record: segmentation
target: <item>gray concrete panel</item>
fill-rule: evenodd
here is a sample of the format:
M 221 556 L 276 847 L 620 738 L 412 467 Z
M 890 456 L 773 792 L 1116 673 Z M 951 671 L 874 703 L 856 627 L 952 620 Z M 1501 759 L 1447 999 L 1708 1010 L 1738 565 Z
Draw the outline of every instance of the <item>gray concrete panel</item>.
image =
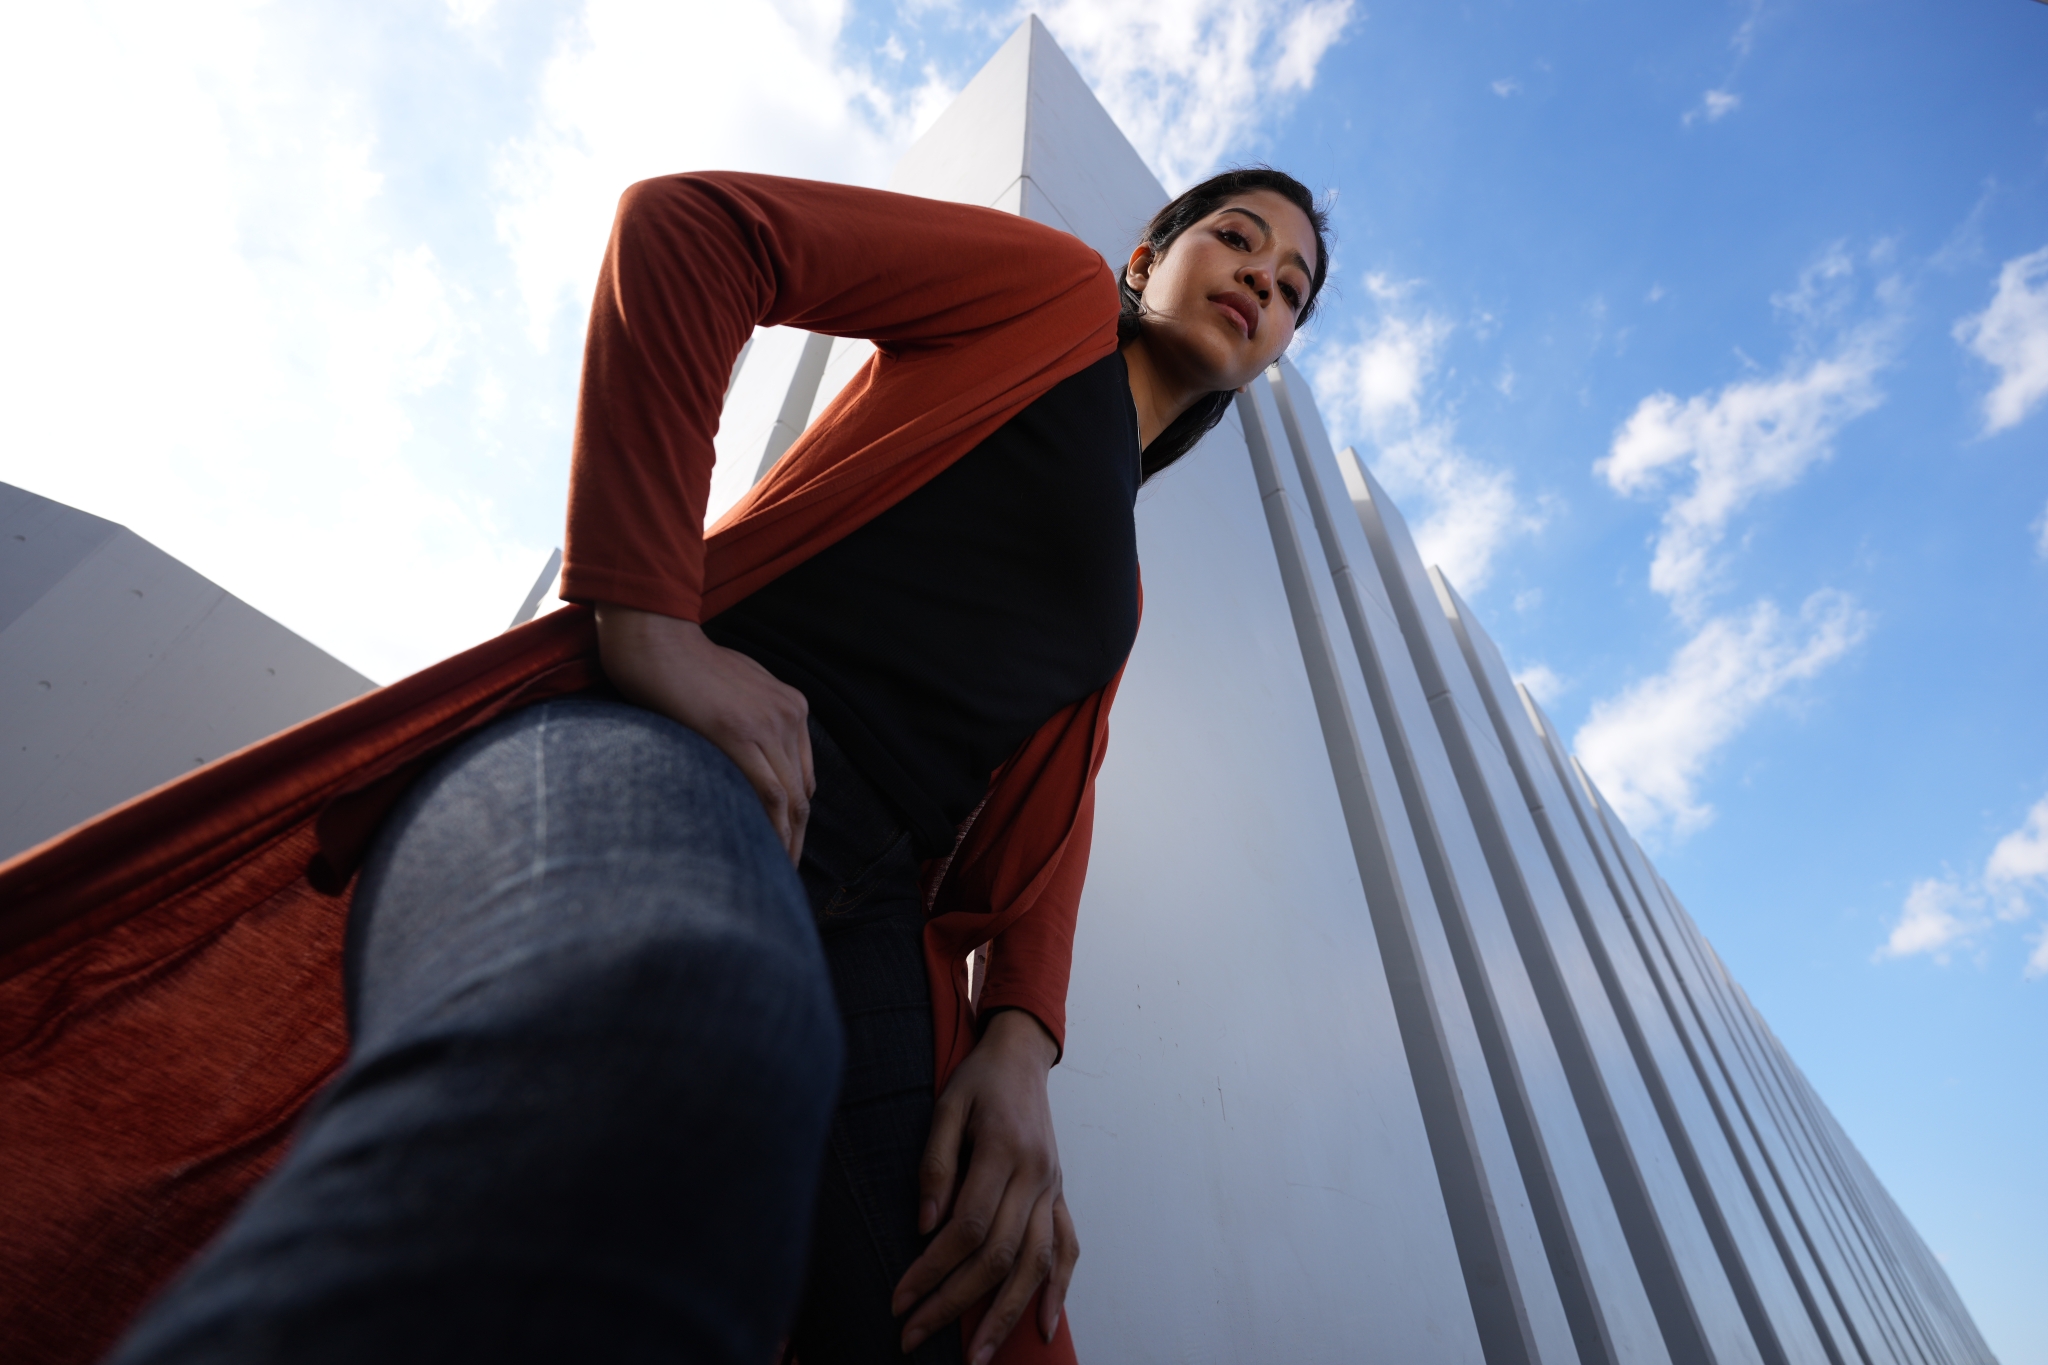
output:
M 1350 505 L 1325 431 L 1298 374 L 1284 361 L 1271 375 L 1274 399 L 1330 571 L 1338 604 L 1393 766 L 1481 1041 L 1580 1360 L 1646 1362 L 1670 1359 L 1544 1018 L 1473 821 L 1485 817 L 1469 800 L 1451 746 L 1471 747 L 1462 733 L 1438 734 L 1426 688 L 1439 671 L 1436 662 L 1411 658 L 1435 647 L 1427 638 L 1417 648 L 1404 627 L 1415 613 L 1404 586 L 1392 588 Z M 1426 610 L 1440 620 L 1433 597 Z
M 1609 858 L 1618 894 L 1626 909 L 1625 924 L 1663 1009 L 1656 1030 L 1667 1046 L 1659 1060 L 1663 1082 L 1673 1098 L 1673 1111 L 1693 1151 L 1698 1178 L 1695 1191 L 1760 1349 L 1792 1361 L 1824 1361 L 1826 1354 L 1782 1254 L 1744 1144 L 1694 1021 L 1687 1012 L 1669 961 L 1658 951 L 1643 891 L 1649 880 L 1647 860 L 1599 792 L 1579 773 L 1599 829 L 1595 847 Z
M 1011 187 L 1021 172 L 1027 116 L 1030 101 L 1031 53 L 1035 30 L 1042 27 L 1033 20 L 1021 25 L 899 160 L 887 185 L 890 190 L 950 201 L 989 205 Z
M 1804 1081 L 1750 1007 L 1749 1003 L 1702 939 L 1701 944 L 1750 1026 L 1786 1107 L 1784 1130 L 1797 1144 L 1800 1163 L 1859 1292 L 1867 1313 L 1875 1321 L 1882 1347 L 1893 1359 L 1906 1362 L 1925 1359 L 1907 1319 L 1908 1310 L 1882 1247 L 1882 1231 L 1870 1221 L 1835 1148 L 1831 1131 L 1809 1108 Z
M 1689 937 L 1676 922 L 1661 878 L 1651 868 L 1648 883 L 1642 887 L 1649 938 L 1676 987 L 1677 1000 L 1702 1052 L 1698 1057 L 1709 1083 L 1709 1090 L 1786 1271 L 1818 1339 L 1834 1365 L 1856 1360 L 1855 1341 L 1843 1318 L 1831 1275 L 1824 1271 L 1797 1202 L 1805 1191 L 1794 1188 L 1799 1176 L 1789 1166 L 1759 1089 L 1759 1080 L 1729 1027 L 1711 984 L 1702 973 Z
M 1148 217 L 1169 198 L 1168 193 L 1115 124 L 1041 23 L 1032 17 L 1026 25 L 1031 31 L 1031 101 L 1027 119 L 1023 213 L 1033 218 L 1061 226 L 1097 249 L 1114 269 L 1126 260 Z M 1088 148 L 1088 155 L 1074 155 L 1075 148 Z M 1133 195 L 1134 186 L 1147 192 Z
M 1328 564 L 1309 541 L 1312 516 L 1285 447 L 1269 384 L 1260 378 L 1236 402 L 1306 668 L 1388 979 L 1479 1330 L 1490 1362 L 1556 1360 L 1572 1357 L 1570 1333 L 1460 975 L 1354 653 L 1335 645 L 1342 618 Z
M 97 549 L 124 530 L 120 525 L 0 482 L 0 632 L 4 630 Z
M 1585 901 L 1571 877 L 1574 863 L 1590 864 L 1591 852 L 1572 828 L 1553 830 L 1549 814 L 1566 804 L 1553 787 L 1538 787 L 1550 768 L 1526 726 L 1499 749 L 1472 737 L 1467 760 L 1487 790 L 1480 795 L 1501 893 L 1539 993 L 1633 1258 L 1674 1359 L 1755 1359 L 1736 1300 L 1642 1071 L 1646 1052 Z M 1362 464 L 1348 450 L 1340 462 L 1362 526 L 1404 584 L 1422 576 L 1419 558 L 1399 517 Z M 1438 702 L 1439 713 L 1456 722 L 1478 708 L 1496 740 L 1503 737 L 1491 691 L 1506 680 L 1497 655 L 1475 661 L 1461 634 L 1455 644 L 1433 643 L 1440 689 L 1448 701 L 1454 677 L 1478 699 L 1458 708 Z M 1440 607 L 1421 611 L 1432 581 L 1414 590 L 1416 626 L 1434 636 L 1456 633 Z M 1569 857 L 1556 847 L 1560 835 L 1572 846 Z
M 1650 1104 L 1685 1191 L 1685 1214 L 1669 1214 L 1669 1186 L 1645 1183 L 1648 1192 L 1659 1197 L 1667 1231 L 1684 1231 L 1684 1243 L 1673 1240 L 1674 1260 L 1690 1287 L 1713 1295 L 1715 1304 L 1696 1303 L 1702 1331 L 1715 1335 L 1718 1346 L 1737 1339 L 1750 1354 L 1781 1354 L 1726 1223 L 1689 1121 L 1706 1107 L 1653 978 L 1628 925 L 1625 889 L 1617 873 L 1618 862 L 1562 748 L 1532 705 L 1523 713 L 1536 738 L 1503 703 L 1500 719 L 1528 764 L 1526 772 L 1539 799 L 1530 802 L 1551 859 L 1635 1065 L 1639 1086 Z M 1488 643 L 1488 686 L 1502 692 L 1513 686 Z M 1631 1087 L 1611 1092 L 1634 1100 Z M 1449 611 L 1458 606 L 1445 584 Z M 1641 1150 L 1662 1153 L 1654 1144 Z M 1708 1264 L 1721 1273 L 1707 1275 Z
M 1725 1019 L 1725 1031 L 1754 1080 L 1754 1097 L 1747 1106 L 1775 1178 L 1779 1181 L 1797 1229 L 1819 1273 L 1822 1286 L 1835 1308 L 1847 1340 L 1844 1354 L 1870 1362 L 1903 1361 L 1884 1306 L 1873 1297 L 1868 1265 L 1830 1181 L 1822 1175 L 1805 1125 L 1792 1113 L 1769 1058 L 1759 1051 L 1741 1014 L 1717 991 L 1715 997 Z
M 1864 1241 L 1875 1267 L 1875 1278 L 1884 1299 L 1891 1306 L 1893 1318 L 1901 1324 L 1900 1337 L 1907 1347 L 1920 1349 L 1925 1355 L 1925 1337 L 1916 1330 L 1919 1325 L 1919 1305 L 1899 1269 L 1894 1232 L 1885 1216 L 1890 1199 L 1876 1183 L 1856 1151 L 1801 1076 L 1798 1095 L 1813 1127 L 1823 1136 L 1822 1151 L 1824 1164 L 1836 1173 L 1840 1188 L 1851 1210 L 1851 1223 Z
M 1918 1357 L 1901 1354 L 1888 1304 L 1873 1296 L 1872 1268 L 1829 1179 L 1822 1175 L 1812 1133 L 1793 1110 L 1770 1043 L 1753 1029 L 1750 1016 L 1715 954 L 1659 877 L 1674 940 L 1689 953 L 1695 979 L 1720 1020 L 1722 1038 L 1741 1063 L 1749 1084 L 1740 1087 L 1746 1111 L 1792 1216 L 1847 1338 L 1845 1353 L 1871 1361 L 1905 1361 Z
M 1083 1359 L 1127 1361 L 1481 1362 L 1482 1352 L 1315 704 L 1243 439 L 1229 419 L 1199 449 L 1142 492 L 1138 520 L 1147 594 L 1144 625 L 1123 681 L 1098 797 L 1094 850 L 1075 950 L 1066 1056 L 1051 1083 L 1069 1194 L 1086 1252 L 1069 1304 Z
M 758 328 L 747 345 L 746 356 L 729 386 L 715 439 L 716 457 L 707 498 L 706 525 L 714 526 L 758 479 L 763 455 L 786 402 L 798 364 L 811 334 L 794 327 Z
M 58 547 L 70 568 L 0 631 L 0 858 L 22 851 L 152 788 L 369 690 L 371 682 L 125 529 L 117 527 L 81 558 L 75 547 L 111 524 L 41 498 L 41 525 L 75 516 L 85 528 L 77 535 L 46 534 L 41 543 Z

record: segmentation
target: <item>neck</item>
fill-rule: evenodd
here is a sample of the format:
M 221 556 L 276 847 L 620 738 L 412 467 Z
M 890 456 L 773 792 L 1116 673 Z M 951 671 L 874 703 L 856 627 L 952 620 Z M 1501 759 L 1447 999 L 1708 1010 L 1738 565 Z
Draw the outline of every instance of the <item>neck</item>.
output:
M 1198 384 L 1193 384 L 1161 367 L 1142 334 L 1122 348 L 1140 431 L 1141 447 L 1148 447 L 1176 419 L 1189 409 L 1207 390 Z

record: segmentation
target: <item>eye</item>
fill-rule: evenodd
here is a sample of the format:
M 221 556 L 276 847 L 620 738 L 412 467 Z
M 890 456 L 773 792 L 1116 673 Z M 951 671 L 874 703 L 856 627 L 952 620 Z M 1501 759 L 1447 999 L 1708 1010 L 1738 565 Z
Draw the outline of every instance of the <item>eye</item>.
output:
M 1281 293 L 1292 311 L 1299 312 L 1300 302 L 1299 292 L 1290 284 L 1282 283 L 1279 287 Z
M 1237 249 L 1249 251 L 1250 247 L 1248 239 L 1237 229 L 1230 227 L 1219 228 L 1219 237 Z

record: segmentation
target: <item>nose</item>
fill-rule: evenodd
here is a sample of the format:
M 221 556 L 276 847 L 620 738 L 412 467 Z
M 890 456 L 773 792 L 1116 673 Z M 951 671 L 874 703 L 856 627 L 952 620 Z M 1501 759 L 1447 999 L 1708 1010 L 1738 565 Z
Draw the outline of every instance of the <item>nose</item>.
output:
M 1260 268 L 1247 266 L 1240 275 L 1238 280 L 1247 286 L 1257 297 L 1262 305 L 1271 302 L 1272 284 L 1271 272 Z

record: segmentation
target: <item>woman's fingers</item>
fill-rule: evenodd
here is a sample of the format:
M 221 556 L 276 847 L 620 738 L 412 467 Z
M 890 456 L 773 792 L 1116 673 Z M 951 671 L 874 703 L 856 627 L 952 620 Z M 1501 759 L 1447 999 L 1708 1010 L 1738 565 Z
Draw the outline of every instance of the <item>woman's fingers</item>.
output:
M 799 858 L 815 784 L 809 749 L 807 698 L 747 655 L 715 645 L 696 623 L 613 605 L 599 605 L 597 621 L 601 658 L 608 677 L 628 700 L 668 716 L 703 735 L 728 756 L 744 773 L 792 860 Z
M 1080 1252 L 1077 1234 L 1062 1193 L 1056 1193 L 1052 1201 L 1052 1219 L 1055 1249 L 1054 1262 L 1041 1299 L 1038 1325 L 1042 1338 L 1050 1343 L 1055 1333 Z
M 1045 1283 L 1054 1269 L 1057 1255 L 1053 1212 L 1055 1196 L 1041 1197 L 1028 1219 L 1024 1241 L 1015 1262 L 968 1346 L 968 1365 L 985 1365 L 1014 1329 L 1041 1283 Z
M 1011 1180 L 989 1217 L 983 1215 L 979 1201 L 970 1199 L 968 1190 L 963 1190 L 958 1210 L 912 1273 L 944 1242 L 950 1242 L 947 1253 L 957 1266 L 906 1321 L 902 1342 L 907 1355 L 938 1329 L 955 1321 L 971 1305 L 1009 1277 L 1019 1262 L 1037 1193 L 1020 1190 L 1021 1181 Z M 957 1253 L 971 1247 L 967 1255 Z
M 902 1277 L 892 1299 L 892 1313 L 900 1316 L 926 1298 L 958 1267 L 982 1247 L 994 1229 L 1016 1162 L 1000 1159 L 993 1149 L 978 1151 L 942 1228 Z M 957 1160 L 961 1119 L 947 1123 L 947 1102 L 942 1098 L 934 1117 L 933 1132 L 920 1182 L 928 1188 L 951 1190 L 953 1162 Z M 938 1217 L 946 1217 L 945 1200 L 940 1199 Z M 949 1140 L 941 1136 L 949 1126 L 953 1134 Z M 944 1184 L 935 1184 L 942 1169 Z
M 798 789 L 802 799 L 793 833 L 792 860 L 800 858 L 806 833 L 812 800 L 815 794 L 816 786 L 812 748 L 809 732 L 806 703 L 806 720 L 795 729 L 801 785 Z
M 966 1106 L 950 1096 L 943 1096 L 935 1106 L 931 1130 L 919 1170 L 919 1201 L 918 1228 L 920 1235 L 929 1234 L 946 1214 L 953 1194 L 957 1165 L 967 1113 Z

